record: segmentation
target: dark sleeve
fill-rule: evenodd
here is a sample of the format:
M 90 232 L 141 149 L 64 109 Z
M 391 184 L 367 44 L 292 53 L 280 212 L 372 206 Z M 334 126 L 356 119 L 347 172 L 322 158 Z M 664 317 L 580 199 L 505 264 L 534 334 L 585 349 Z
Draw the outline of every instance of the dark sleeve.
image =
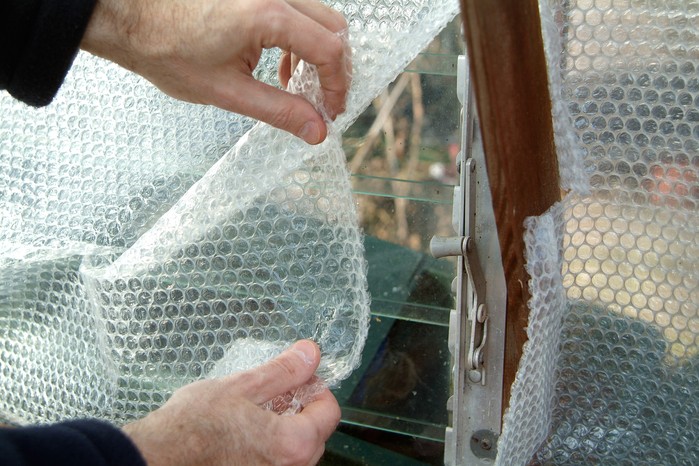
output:
M 97 0 L 0 0 L 0 89 L 5 89 L 14 97 L 32 106 L 43 106 L 50 103 L 60 87 L 78 51 L 80 43 Z
M 18 428 L 0 428 L 0 463 L 4 466 L 147 466 L 136 447 L 122 431 L 107 423 L 95 420 L 77 420 L 50 425 Z

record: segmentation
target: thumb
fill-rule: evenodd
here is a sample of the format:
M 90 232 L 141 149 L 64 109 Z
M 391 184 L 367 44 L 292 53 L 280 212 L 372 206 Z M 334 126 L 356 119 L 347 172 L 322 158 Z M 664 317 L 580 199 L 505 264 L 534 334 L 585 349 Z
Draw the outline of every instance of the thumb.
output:
M 317 345 L 309 340 L 301 340 L 272 360 L 256 368 L 231 376 L 231 382 L 235 384 L 238 392 L 246 396 L 256 404 L 262 404 L 277 396 L 288 392 L 308 382 L 312 377 L 320 362 L 320 351 Z

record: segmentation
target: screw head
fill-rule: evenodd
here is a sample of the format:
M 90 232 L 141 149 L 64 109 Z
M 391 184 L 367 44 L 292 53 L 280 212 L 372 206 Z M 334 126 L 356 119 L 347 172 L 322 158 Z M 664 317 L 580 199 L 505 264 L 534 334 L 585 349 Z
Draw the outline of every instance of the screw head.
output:
M 497 446 L 498 436 L 491 431 L 486 429 L 482 429 L 472 433 L 470 440 L 470 444 L 471 450 L 477 458 L 486 458 L 494 460 L 497 453 Z
M 468 372 L 468 376 L 469 380 L 473 383 L 478 383 L 482 380 L 482 375 L 480 371 L 476 370 L 472 370 Z

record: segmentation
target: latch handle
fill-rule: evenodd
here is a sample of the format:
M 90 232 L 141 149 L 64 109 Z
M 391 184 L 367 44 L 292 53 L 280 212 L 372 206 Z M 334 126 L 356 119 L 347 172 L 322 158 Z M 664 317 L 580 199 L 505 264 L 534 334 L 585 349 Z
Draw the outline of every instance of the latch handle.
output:
M 472 239 L 468 236 L 452 236 L 448 237 L 440 236 L 433 236 L 429 245 L 432 256 L 436 258 L 465 256 L 472 246 Z

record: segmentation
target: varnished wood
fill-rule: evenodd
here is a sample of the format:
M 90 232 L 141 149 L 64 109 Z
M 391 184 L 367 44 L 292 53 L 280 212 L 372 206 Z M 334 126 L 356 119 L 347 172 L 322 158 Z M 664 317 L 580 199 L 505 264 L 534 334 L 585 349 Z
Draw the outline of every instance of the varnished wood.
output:
M 524 267 L 523 223 L 526 217 L 540 215 L 560 198 L 557 160 L 555 156 L 550 101 L 538 10 L 536 0 L 461 0 L 467 47 L 486 159 L 508 293 L 503 394 L 503 408 L 508 406 L 511 387 L 526 338 L 525 328 L 527 324 L 529 295 L 527 274 Z

